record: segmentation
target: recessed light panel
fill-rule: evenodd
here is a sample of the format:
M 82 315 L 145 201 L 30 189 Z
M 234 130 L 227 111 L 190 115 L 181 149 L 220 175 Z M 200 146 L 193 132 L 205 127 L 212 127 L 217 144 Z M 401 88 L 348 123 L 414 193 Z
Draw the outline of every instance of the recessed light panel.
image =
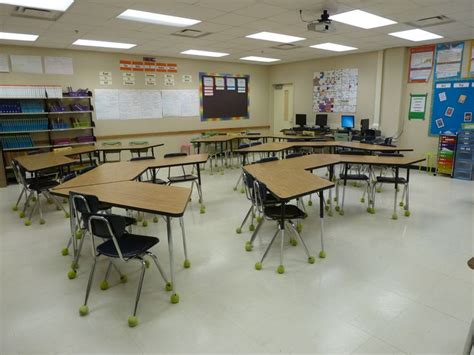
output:
M 290 43 L 298 41 L 305 40 L 305 38 L 287 35 L 269 32 L 260 32 L 258 33 L 257 33 L 246 36 L 248 38 L 257 39 L 276 42 L 285 43 Z
M 413 30 L 408 30 L 404 31 L 389 33 L 389 35 L 400 38 L 416 42 L 442 38 L 444 37 L 430 32 L 419 29 L 411 29 Z
M 331 16 L 330 15 L 330 19 L 335 21 L 365 29 L 370 29 L 390 25 L 398 23 L 386 18 L 382 17 L 360 10 L 353 10 Z
M 182 54 L 199 56 L 216 57 L 221 57 L 229 55 L 228 53 L 214 52 L 213 51 L 197 50 L 189 49 L 191 50 L 187 50 L 180 53 Z
M 101 41 L 91 40 L 82 39 L 78 39 L 72 44 L 74 45 L 85 46 L 98 47 L 109 48 L 124 49 L 128 49 L 132 48 L 136 46 L 136 44 L 132 44 L 116 42 Z
M 140 22 L 150 23 L 154 24 L 170 26 L 179 27 L 185 27 L 194 25 L 201 22 L 200 20 L 191 19 L 187 18 L 172 16 L 156 13 L 142 11 L 129 9 L 117 16 L 117 18 L 122 19 Z
M 347 51 L 359 49 L 357 48 L 343 45 L 331 43 L 322 43 L 324 44 L 320 44 L 309 46 L 312 48 L 314 48 L 326 50 L 338 52 L 342 52 Z
M 49 10 L 60 11 L 66 11 L 75 0 L 0 0 L 0 4 L 4 4 L 24 7 L 28 7 L 32 8 Z
M 252 61 L 261 62 L 268 62 L 266 63 L 280 61 L 280 59 L 264 57 L 254 56 L 249 56 L 240 58 L 242 60 Z
M 37 41 L 35 40 L 39 37 L 38 35 L 28 34 L 13 33 L 5 32 L 0 32 L 0 39 L 5 40 L 27 41 Z

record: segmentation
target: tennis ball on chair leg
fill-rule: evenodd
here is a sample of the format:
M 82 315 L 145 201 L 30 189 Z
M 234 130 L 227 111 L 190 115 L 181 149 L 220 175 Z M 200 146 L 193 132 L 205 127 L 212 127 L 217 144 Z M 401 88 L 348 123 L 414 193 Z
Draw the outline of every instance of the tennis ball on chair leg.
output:
M 25 214 L 23 211 L 19 213 L 19 217 L 22 218 L 26 217 L 25 216 Z
M 154 223 L 158 223 L 159 220 L 157 216 L 155 216 L 154 218 L 153 216 L 153 221 Z
M 313 264 L 315 263 L 315 259 L 314 256 L 310 256 L 309 258 L 308 256 L 308 263 Z
M 125 283 L 129 280 L 128 279 L 127 275 L 121 275 L 120 277 L 120 281 L 121 283 Z
M 312 206 L 313 204 L 312 200 L 309 200 L 308 202 L 308 206 Z
M 24 225 L 26 226 L 30 226 L 31 225 L 31 221 L 29 220 L 25 220 Z
M 262 263 L 261 262 L 257 262 L 255 265 L 255 269 L 257 270 L 261 270 L 262 268 Z
M 103 280 L 100 284 L 100 289 L 104 291 L 108 289 L 109 288 L 109 284 L 108 284 L 107 280 Z
M 45 224 L 46 223 L 45 219 L 41 218 L 39 221 L 40 224 Z
M 189 260 L 187 259 L 185 259 L 183 263 L 184 268 L 190 268 L 191 266 L 191 264 Z
M 175 293 L 176 294 L 171 295 L 170 300 L 172 304 L 176 304 L 179 303 L 179 295 Z
M 170 291 L 172 291 L 172 286 L 171 282 L 167 282 L 165 286 L 165 290 L 169 292 Z
M 248 252 L 252 251 L 253 247 L 252 243 L 249 241 L 247 242 L 246 242 L 245 246 L 245 250 Z
M 320 258 L 326 258 L 326 253 L 323 249 L 321 252 L 320 250 L 319 257 Z
M 285 271 L 285 269 L 283 265 L 279 265 L 277 269 L 277 271 L 279 274 L 283 274 Z
M 411 213 L 410 212 L 409 210 L 406 210 L 404 213 L 405 216 L 408 217 L 409 217 Z
M 76 271 L 72 269 L 72 270 L 69 271 L 67 275 L 70 280 L 75 279 L 77 275 L 77 272 Z
M 143 220 L 142 225 L 143 227 L 147 227 L 148 226 L 148 222 L 145 220 Z
M 143 261 L 145 262 L 145 267 L 148 268 L 150 267 L 150 262 L 147 260 Z
M 255 229 L 255 225 L 251 224 L 249 227 L 249 231 L 254 231 Z
M 300 233 L 302 231 L 303 227 L 301 223 L 299 221 L 296 226 L 296 230 Z
M 89 309 L 87 305 L 83 305 L 79 308 L 79 312 L 80 316 L 85 316 L 89 313 Z
M 128 319 L 128 323 L 129 327 L 134 327 L 138 325 L 138 318 L 135 316 L 130 316 Z
M 68 248 L 63 248 L 65 249 L 62 249 L 61 253 L 63 256 L 67 256 L 69 253 L 69 252 Z
M 239 226 L 236 230 L 237 235 L 238 234 L 241 234 L 242 232 L 242 230 Z
M 13 211 L 17 211 L 18 210 L 18 206 L 16 205 L 15 204 L 12 208 Z

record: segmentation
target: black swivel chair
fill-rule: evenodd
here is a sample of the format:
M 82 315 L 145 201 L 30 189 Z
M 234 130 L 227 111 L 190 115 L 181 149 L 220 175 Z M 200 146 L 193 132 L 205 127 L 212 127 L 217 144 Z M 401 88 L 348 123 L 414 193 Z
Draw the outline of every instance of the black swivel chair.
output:
M 146 263 L 144 257 L 148 256 L 152 258 L 166 284 L 166 289 L 170 290 L 171 286 L 167 279 L 165 274 L 158 261 L 157 256 L 149 250 L 159 243 L 159 239 L 155 237 L 131 234 L 126 231 L 127 222 L 123 216 L 113 215 L 91 215 L 88 219 L 88 229 L 91 236 L 92 248 L 94 261 L 91 269 L 87 286 L 84 304 L 79 309 L 79 315 L 84 316 L 89 313 L 89 308 L 87 305 L 92 284 L 97 260 L 99 256 L 103 255 L 111 259 L 119 259 L 124 262 L 137 261 L 141 264 L 141 272 L 132 316 L 128 317 L 128 326 L 135 327 L 138 323 L 138 319 L 136 315 L 146 268 Z M 104 281 L 106 283 L 111 268 L 114 264 L 110 263 Z M 96 247 L 95 241 L 96 237 L 104 241 Z

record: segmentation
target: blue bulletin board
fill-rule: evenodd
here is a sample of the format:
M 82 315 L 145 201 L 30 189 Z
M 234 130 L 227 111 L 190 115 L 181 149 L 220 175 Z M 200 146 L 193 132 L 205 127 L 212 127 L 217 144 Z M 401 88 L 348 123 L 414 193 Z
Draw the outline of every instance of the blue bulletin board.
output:
M 429 135 L 438 135 L 449 131 L 456 134 L 461 128 L 461 124 L 466 123 L 473 123 L 474 101 L 474 79 L 465 79 L 463 80 L 448 80 L 434 83 L 432 103 L 431 121 L 429 131 Z

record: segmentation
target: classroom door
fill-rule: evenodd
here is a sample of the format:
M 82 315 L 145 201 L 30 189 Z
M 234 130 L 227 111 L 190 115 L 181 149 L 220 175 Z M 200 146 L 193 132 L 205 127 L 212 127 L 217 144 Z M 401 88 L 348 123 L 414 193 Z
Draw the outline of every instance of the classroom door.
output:
M 293 84 L 282 84 L 278 85 L 274 85 L 273 90 L 274 105 L 273 109 L 274 119 L 274 133 L 278 133 L 281 129 L 285 129 L 293 127 L 294 107 L 294 93 Z

